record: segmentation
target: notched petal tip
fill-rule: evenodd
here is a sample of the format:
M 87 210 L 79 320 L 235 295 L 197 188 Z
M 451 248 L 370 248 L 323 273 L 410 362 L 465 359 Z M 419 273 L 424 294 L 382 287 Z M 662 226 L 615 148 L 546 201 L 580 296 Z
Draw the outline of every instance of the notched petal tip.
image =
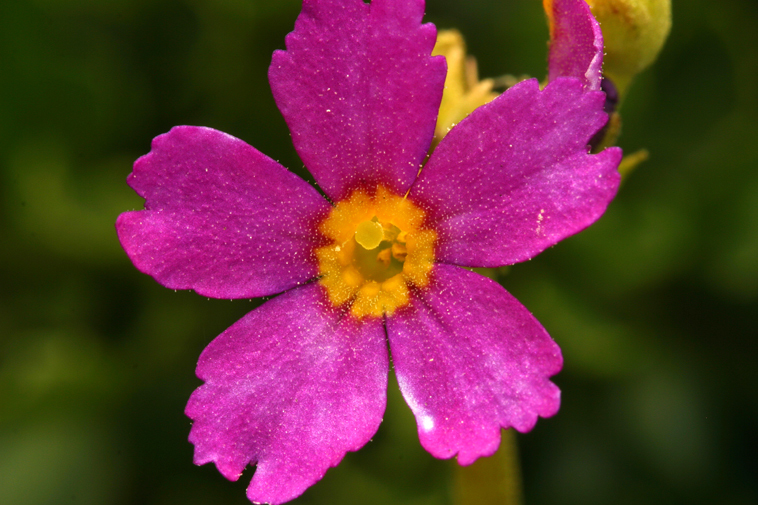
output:
M 226 478 L 235 481 L 249 464 L 257 465 L 247 493 L 252 502 L 282 503 L 295 498 L 320 479 L 329 468 L 337 465 L 347 452 L 359 449 L 374 435 L 384 412 L 388 366 L 388 358 L 381 319 L 372 319 L 360 322 L 331 307 L 321 286 L 314 283 L 287 292 L 269 301 L 240 320 L 213 341 L 203 352 L 198 363 L 197 375 L 206 382 L 191 395 L 185 412 L 194 421 L 189 440 L 195 445 L 195 460 L 199 465 L 212 461 Z
M 274 161 L 239 139 L 210 128 L 179 126 L 153 140 L 151 152 L 136 161 L 128 182 L 145 200 L 145 210 L 125 213 L 117 220 L 117 228 L 122 245 L 137 268 L 170 289 L 193 289 L 200 294 L 215 298 L 250 298 L 274 294 L 312 279 L 318 273 L 312 250 L 321 244 L 315 226 L 328 211 L 329 205 L 310 185 Z
M 512 427 L 522 432 L 532 429 L 538 417 L 547 417 L 556 413 L 560 403 L 560 391 L 549 379 L 562 368 L 561 350 L 531 314 L 498 284 L 477 274 L 453 266 L 437 264 L 432 285 L 415 299 L 409 307 L 387 318 L 387 331 L 400 389 L 417 420 L 421 445 L 437 458 L 449 458 L 457 454 L 460 464 L 470 464 L 479 457 L 493 454 L 498 447 L 501 428 Z
M 361 0 L 310 2 L 299 17 L 293 32 L 287 36 L 287 51 L 275 53 L 269 72 L 269 79 L 275 100 L 290 129 L 294 145 L 305 165 L 328 196 L 334 201 L 341 200 L 357 189 L 382 184 L 398 194 L 404 194 L 413 182 L 430 146 L 445 79 L 444 61 L 430 56 L 437 32 L 432 24 L 421 24 L 424 3 L 420 1 L 374 0 L 369 6 Z
M 603 109 L 605 97 L 602 92 L 585 90 L 578 78 L 560 77 L 541 90 L 535 79 L 519 82 L 491 102 L 480 107 L 450 131 L 435 150 L 409 195 L 409 199 L 426 210 L 430 225 L 438 231 L 437 258 L 443 262 L 474 267 L 495 267 L 527 260 L 566 237 L 582 230 L 600 217 L 618 189 L 618 158 L 615 149 L 602 156 L 588 154 L 590 138 L 608 121 Z

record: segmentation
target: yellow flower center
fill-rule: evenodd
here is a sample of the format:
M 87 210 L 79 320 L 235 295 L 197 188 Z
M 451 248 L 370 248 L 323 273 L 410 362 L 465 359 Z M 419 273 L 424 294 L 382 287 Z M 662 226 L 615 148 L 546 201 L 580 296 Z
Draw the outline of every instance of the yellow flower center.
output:
M 435 231 L 422 228 L 425 212 L 406 199 L 394 194 L 380 186 L 373 196 L 362 190 L 355 191 L 349 198 L 338 203 L 320 226 L 319 231 L 333 242 L 329 245 L 318 249 L 316 253 L 319 262 L 320 282 L 326 289 L 330 300 L 336 307 L 350 302 L 351 313 L 358 318 L 391 314 L 398 308 L 407 304 L 409 299 L 409 285 L 424 287 L 429 284 L 429 274 L 434 262 L 434 245 L 437 237 Z

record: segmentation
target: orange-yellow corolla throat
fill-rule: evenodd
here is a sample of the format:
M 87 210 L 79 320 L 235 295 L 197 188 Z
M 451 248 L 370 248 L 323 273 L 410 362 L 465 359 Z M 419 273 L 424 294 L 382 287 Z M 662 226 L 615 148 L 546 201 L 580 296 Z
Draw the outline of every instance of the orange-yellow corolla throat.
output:
M 355 191 L 349 198 L 338 203 L 320 226 L 319 231 L 333 242 L 316 250 L 316 254 L 319 262 L 320 282 L 326 289 L 331 302 L 338 307 L 349 302 L 352 315 L 359 318 L 370 316 L 380 317 L 384 314 L 391 314 L 398 308 L 407 305 L 409 298 L 409 285 L 424 287 L 429 284 L 429 274 L 434 264 L 434 247 L 437 236 L 435 231 L 423 228 L 425 212 L 407 199 L 394 194 L 380 186 L 373 196 L 362 190 Z

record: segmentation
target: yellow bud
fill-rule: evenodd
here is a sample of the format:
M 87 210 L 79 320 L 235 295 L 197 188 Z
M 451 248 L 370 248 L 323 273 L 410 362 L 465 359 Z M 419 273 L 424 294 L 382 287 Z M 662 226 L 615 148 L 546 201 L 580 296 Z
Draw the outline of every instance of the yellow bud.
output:
M 603 72 L 613 80 L 620 93 L 623 94 L 632 78 L 655 60 L 667 37 L 671 27 L 671 0 L 586 0 L 593 14 L 600 24 L 603 33 L 605 52 Z
M 446 56 L 448 70 L 445 82 L 445 86 L 435 131 L 434 146 L 438 143 L 452 127 L 480 106 L 494 99 L 499 94 L 492 90 L 494 83 L 492 79 L 479 80 L 475 58 L 466 55 L 465 43 L 461 34 L 456 30 L 442 30 L 438 32 L 437 41 L 432 54 Z

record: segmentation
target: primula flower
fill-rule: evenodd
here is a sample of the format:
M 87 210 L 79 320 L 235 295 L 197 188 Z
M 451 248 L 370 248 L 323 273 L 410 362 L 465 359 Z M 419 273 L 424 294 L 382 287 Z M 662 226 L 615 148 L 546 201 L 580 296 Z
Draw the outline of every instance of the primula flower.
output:
M 542 91 L 536 81 L 524 81 L 477 110 L 448 133 L 419 173 L 431 143 L 446 72 L 444 58 L 431 56 L 436 31 L 432 24 L 421 24 L 424 0 L 305 0 L 293 32 L 286 37 L 286 50 L 275 52 L 268 74 L 274 97 L 290 129 L 295 149 L 329 200 L 304 181 L 241 140 L 208 128 L 180 126 L 154 139 L 151 152 L 137 161 L 127 181 L 145 201 L 145 210 L 123 213 L 117 221 L 118 237 L 136 267 L 171 289 L 193 289 L 205 297 L 248 298 L 280 294 L 262 304 L 213 340 L 200 357 L 196 375 L 205 382 L 191 396 L 185 412 L 194 421 L 190 435 L 197 465 L 213 461 L 224 476 L 236 481 L 249 463 L 257 465 L 247 496 L 254 502 L 282 503 L 298 496 L 349 452 L 361 448 L 377 430 L 385 408 L 390 349 L 401 392 L 416 417 L 421 445 L 438 458 L 455 456 L 464 465 L 496 451 L 503 426 L 528 432 L 540 416 L 552 416 L 559 407 L 559 389 L 547 379 L 563 366 L 559 348 L 532 315 L 499 284 L 461 267 L 495 267 L 523 261 L 597 220 L 617 190 L 620 152 L 616 147 L 590 156 L 587 141 L 605 124 L 604 95 L 573 77 L 557 77 Z M 589 17 L 583 0 L 561 0 L 578 8 Z

